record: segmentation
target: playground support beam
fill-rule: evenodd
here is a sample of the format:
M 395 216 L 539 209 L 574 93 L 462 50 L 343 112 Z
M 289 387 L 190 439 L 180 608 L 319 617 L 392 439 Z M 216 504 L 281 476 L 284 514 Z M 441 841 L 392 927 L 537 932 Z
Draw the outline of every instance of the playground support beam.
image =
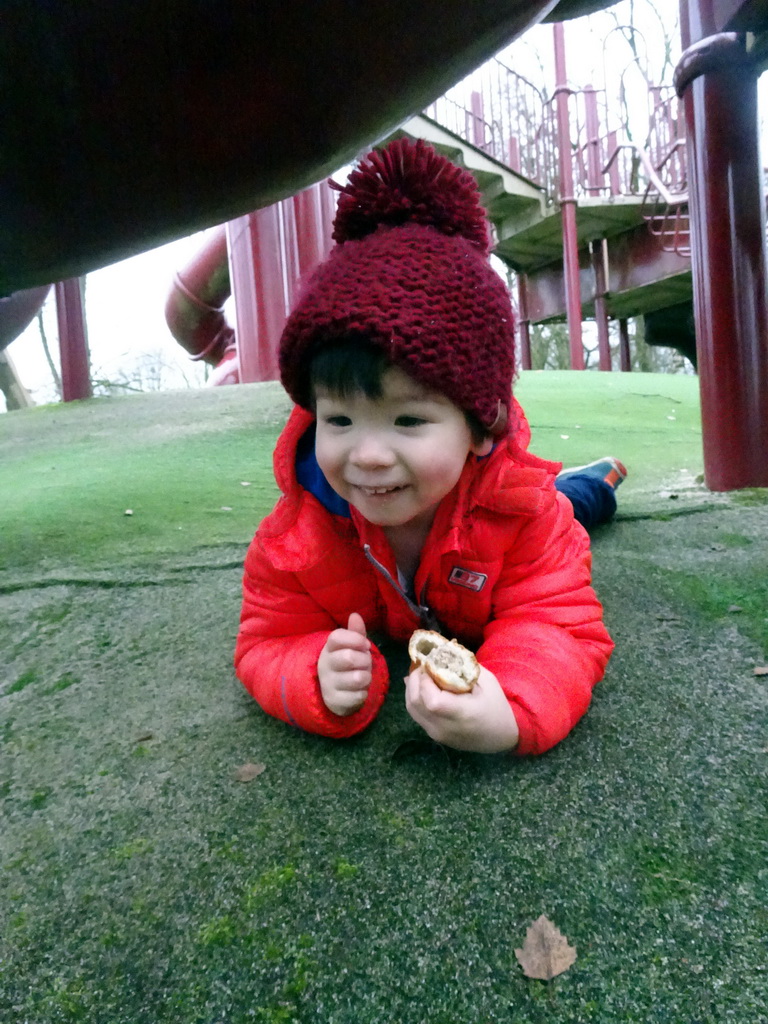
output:
M 677 93 L 683 98 L 687 126 L 694 300 L 706 484 L 714 492 L 768 485 L 768 308 L 766 294 L 765 211 L 759 151 L 756 71 L 749 61 L 742 36 L 717 32 L 711 4 L 695 0 L 680 0 L 681 33 L 685 50 L 675 74 Z
M 280 204 L 274 204 L 226 223 L 232 289 L 235 296 L 236 318 L 236 337 L 241 383 L 280 379 L 277 358 L 277 345 L 285 320 L 287 309 L 284 270 L 285 255 Z
M 83 296 L 83 279 L 75 277 L 58 282 L 54 286 L 56 303 L 61 371 L 62 400 L 65 402 L 89 398 L 92 394 L 90 375 L 90 361 L 88 348 Z
M 521 370 L 528 370 L 532 369 L 532 360 L 530 330 L 530 318 L 528 306 L 528 279 L 526 274 L 520 272 L 517 276 L 518 290 L 518 326 L 519 327 Z
M 607 309 L 607 275 L 606 271 L 607 253 L 607 247 L 604 238 L 591 242 L 591 254 L 595 283 L 595 289 L 594 308 L 598 337 L 599 371 L 610 372 L 612 368 L 609 329 L 609 321 Z
M 626 318 L 619 318 L 619 325 L 620 347 L 620 368 L 621 372 L 631 372 L 631 360 L 628 321 Z
M 560 172 L 560 201 L 563 227 L 564 277 L 571 369 L 582 371 L 585 367 L 583 344 L 579 252 L 576 216 L 576 199 L 574 195 L 573 170 L 570 135 L 569 100 L 570 89 L 567 83 L 564 26 L 559 21 L 553 25 L 556 74 L 556 97 L 557 131 Z
M 278 345 L 287 315 L 296 300 L 300 283 L 330 251 L 336 204 L 336 195 L 323 180 L 294 196 L 231 221 L 226 224 L 232 291 L 235 296 L 236 332 L 240 382 L 279 380 Z
M 332 245 L 333 220 L 335 215 L 336 195 L 324 181 L 298 193 L 293 198 L 297 238 L 299 274 L 302 278 L 313 270 L 328 254 Z

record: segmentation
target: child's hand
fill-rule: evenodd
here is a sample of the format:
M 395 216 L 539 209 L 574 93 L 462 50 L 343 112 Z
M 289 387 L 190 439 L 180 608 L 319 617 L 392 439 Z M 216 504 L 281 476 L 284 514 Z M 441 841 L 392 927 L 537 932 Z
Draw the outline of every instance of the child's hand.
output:
M 479 679 L 470 693 L 456 694 L 441 690 L 423 670 L 417 669 L 406 678 L 406 707 L 412 718 L 436 741 L 456 749 L 484 753 L 492 753 L 510 750 L 516 746 L 519 736 L 518 728 L 514 713 L 495 675 L 481 666 Z
M 371 644 L 367 638 L 365 624 L 361 616 L 353 611 L 349 617 L 347 629 L 339 628 L 331 632 L 318 659 L 318 673 L 323 701 L 331 712 L 340 716 L 347 716 L 358 710 L 366 700 L 372 677 L 372 657 L 370 652 Z

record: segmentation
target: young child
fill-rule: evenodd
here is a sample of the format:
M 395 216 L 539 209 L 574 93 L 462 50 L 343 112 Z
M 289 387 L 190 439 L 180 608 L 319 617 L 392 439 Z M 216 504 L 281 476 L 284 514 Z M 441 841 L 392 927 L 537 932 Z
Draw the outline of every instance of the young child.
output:
M 444 692 L 420 669 L 405 679 L 406 710 L 432 739 L 460 750 L 540 754 L 564 738 L 587 709 L 594 684 L 602 677 L 613 645 L 602 622 L 602 609 L 590 585 L 589 539 L 554 480 L 560 467 L 527 452 L 530 430 L 513 394 L 514 322 L 508 291 L 489 263 L 489 232 L 474 179 L 423 143 L 399 140 L 365 159 L 341 190 L 334 230 L 335 247 L 308 282 L 283 332 L 280 345 L 281 381 L 296 404 L 275 449 L 274 470 L 282 496 L 253 539 L 246 558 L 241 626 L 234 659 L 239 678 L 266 712 L 305 730 L 341 739 L 360 732 L 375 719 L 389 688 L 387 664 L 367 633 L 382 631 L 405 644 L 416 628 L 436 629 L 476 650 L 481 678 L 469 695 Z M 572 490 L 593 524 L 615 512 L 614 488 L 627 472 L 613 459 L 562 475 L 559 487 Z

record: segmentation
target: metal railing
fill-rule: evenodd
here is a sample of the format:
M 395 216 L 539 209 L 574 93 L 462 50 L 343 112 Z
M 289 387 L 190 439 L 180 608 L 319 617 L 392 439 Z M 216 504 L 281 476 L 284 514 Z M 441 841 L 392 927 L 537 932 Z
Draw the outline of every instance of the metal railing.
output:
M 687 188 L 684 137 L 684 121 L 676 94 L 671 87 L 652 87 L 648 93 L 647 133 L 641 144 L 633 141 L 621 119 L 612 111 L 605 90 L 568 88 L 574 187 L 575 196 L 647 196 L 649 188 L 657 190 L 659 196 L 669 195 L 671 204 L 678 207 Z M 547 98 L 534 84 L 494 57 L 426 109 L 424 114 L 544 189 L 551 202 L 559 199 L 559 179 L 555 98 Z
M 684 165 L 685 140 L 679 138 L 658 167 L 650 166 L 648 171 L 649 183 L 643 198 L 643 216 L 651 234 L 659 238 L 665 251 L 674 252 L 687 259 L 691 254 L 691 235 L 687 188 L 683 191 L 677 176 Z
M 549 196 L 554 197 L 557 189 L 557 158 L 555 129 L 545 96 L 533 83 L 515 72 L 497 58 L 493 58 L 455 86 L 424 111 L 426 115 L 511 169 L 544 188 Z

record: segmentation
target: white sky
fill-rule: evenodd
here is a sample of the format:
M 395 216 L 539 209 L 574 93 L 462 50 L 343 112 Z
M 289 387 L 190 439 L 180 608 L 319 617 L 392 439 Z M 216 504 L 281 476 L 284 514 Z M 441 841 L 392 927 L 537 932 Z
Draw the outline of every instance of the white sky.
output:
M 182 269 L 204 243 L 206 232 L 200 232 L 88 274 L 86 284 L 86 315 L 93 376 L 108 376 L 122 369 L 127 370 L 147 353 L 156 354 L 174 370 L 168 377 L 178 387 L 185 387 L 185 375 L 195 387 L 205 382 L 200 364 L 192 363 L 186 353 L 170 334 L 164 319 L 164 307 L 176 271 Z M 23 382 L 37 402 L 55 400 L 55 392 L 43 350 L 37 319 L 7 349 Z M 46 334 L 53 358 L 58 364 L 58 332 L 54 299 L 51 291 L 43 311 Z
M 191 362 L 186 353 L 171 336 L 164 319 L 164 306 L 174 276 L 202 247 L 206 233 L 201 232 L 89 274 L 86 287 L 86 315 L 94 376 L 113 376 L 150 357 L 166 364 L 165 387 L 203 386 L 203 365 Z M 603 43 L 614 22 L 610 14 L 605 13 L 566 23 L 567 68 L 569 80 L 580 86 L 591 84 L 600 89 L 605 83 L 607 63 L 610 90 L 617 88 L 618 76 L 631 62 L 631 53 L 615 32 Z M 552 26 L 536 26 L 499 56 L 550 94 L 554 86 Z M 36 320 L 7 350 L 27 388 L 38 403 L 57 399 L 43 351 Z M 635 0 L 635 22 L 648 36 L 648 62 L 655 79 L 661 76 L 659 30 L 649 0 Z M 58 362 L 58 343 L 54 301 L 50 297 L 44 310 L 46 332 L 54 359 Z M 620 21 L 628 20 L 629 0 L 625 0 L 613 9 Z M 657 5 L 671 19 L 677 6 L 668 0 L 657 0 Z M 760 79 L 759 92 L 764 110 L 768 80 Z M 626 83 L 631 87 L 636 70 L 626 71 Z M 229 320 L 235 320 L 231 301 L 226 308 Z M 677 45 L 673 52 L 673 63 L 680 53 Z M 5 406 L 0 393 L 0 412 Z

